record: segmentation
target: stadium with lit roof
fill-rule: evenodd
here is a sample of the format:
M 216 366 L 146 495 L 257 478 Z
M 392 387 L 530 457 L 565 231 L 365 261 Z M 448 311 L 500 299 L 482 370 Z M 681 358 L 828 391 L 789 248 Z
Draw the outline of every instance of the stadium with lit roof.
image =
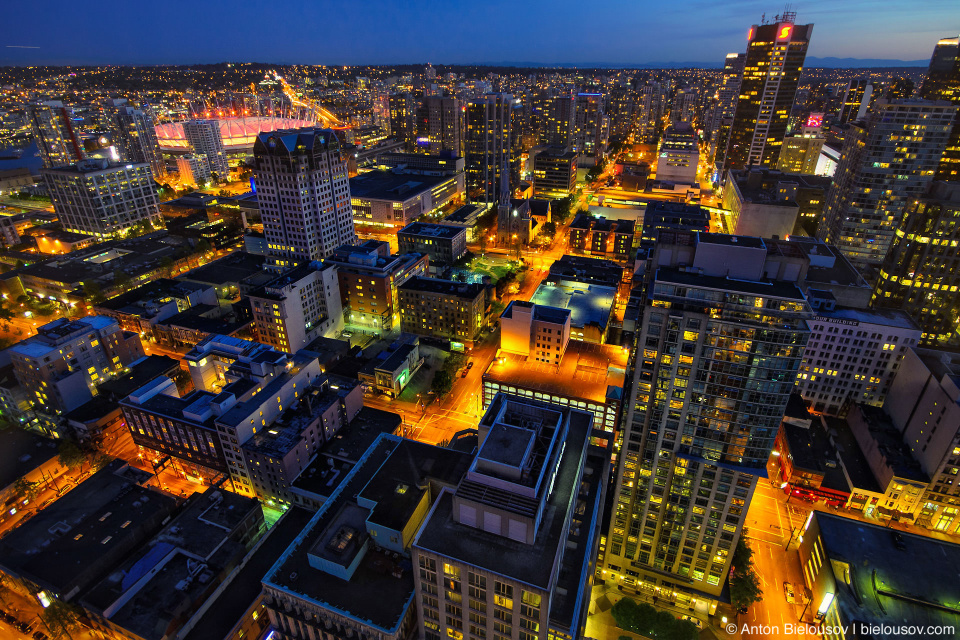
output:
M 242 153 L 252 154 L 253 147 L 258 134 L 278 130 L 317 126 L 314 121 L 297 118 L 273 116 L 253 116 L 255 117 L 218 118 L 225 151 L 229 154 Z M 159 145 L 163 152 L 175 154 L 189 153 L 192 149 L 186 139 L 181 121 L 160 124 L 155 127 Z

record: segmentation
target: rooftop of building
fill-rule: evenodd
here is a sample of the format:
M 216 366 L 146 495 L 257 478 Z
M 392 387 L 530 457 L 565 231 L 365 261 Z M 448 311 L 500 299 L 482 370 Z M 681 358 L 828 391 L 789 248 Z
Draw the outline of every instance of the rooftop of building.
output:
M 314 153 L 330 150 L 339 150 L 340 142 L 339 135 L 333 130 L 316 127 L 305 127 L 294 129 L 280 129 L 259 133 L 254 144 L 254 155 L 285 153 L 287 154 Z
M 391 436 L 383 435 L 367 450 L 336 491 L 322 506 L 304 530 L 264 577 L 264 583 L 329 610 L 344 614 L 386 631 L 396 629 L 411 604 L 414 590 L 413 568 L 408 558 L 380 550 L 372 543 L 349 581 L 312 567 L 307 555 L 339 555 L 331 561 L 339 565 L 345 552 L 355 557 L 364 538 L 369 539 L 362 515 L 372 516 L 371 510 L 358 505 L 356 498 L 365 492 L 391 513 L 382 514 L 386 521 L 399 514 L 389 504 L 403 484 L 410 491 L 420 487 L 426 479 L 433 477 L 435 467 L 445 483 L 455 483 L 466 471 L 471 455 Z M 410 513 L 410 505 L 404 500 L 399 511 Z
M 914 625 L 939 625 L 954 626 L 960 613 L 960 583 L 956 579 L 956 567 L 960 565 L 960 546 L 937 539 L 900 531 L 894 532 L 885 527 L 818 511 L 815 515 L 823 551 L 837 578 L 836 606 L 840 609 L 840 624 L 847 624 L 854 621 L 865 624 Z M 894 534 L 899 535 L 905 550 L 898 548 Z
M 432 293 L 473 300 L 484 294 L 485 286 L 477 283 L 469 284 L 446 280 L 414 276 L 398 287 L 399 291 Z
M 874 493 L 882 493 L 884 489 L 878 483 L 846 420 L 829 416 L 821 416 L 821 420 L 827 434 L 833 443 L 837 454 L 842 462 L 851 485 L 851 490 L 858 489 Z
M 363 407 L 349 424 L 340 429 L 331 440 L 327 442 L 317 456 L 299 475 L 293 483 L 293 487 L 315 495 L 326 497 L 332 494 L 359 460 L 381 434 L 395 434 L 402 425 L 402 417 L 398 414 L 367 407 Z
M 658 282 L 675 284 L 755 295 L 767 296 L 800 301 L 805 301 L 804 293 L 794 283 L 783 281 L 757 281 L 699 274 L 691 271 L 683 271 L 670 267 L 658 267 L 654 278 Z
M 483 205 L 471 204 L 467 204 L 460 207 L 445 217 L 443 221 L 456 224 L 471 224 L 475 223 L 477 218 L 487 210 Z
M 411 344 L 407 343 L 399 346 L 383 360 L 377 363 L 375 369 L 386 372 L 394 372 L 405 364 L 412 352 L 420 347 L 418 344 Z
M 177 624 L 184 606 L 192 609 L 201 604 L 203 596 L 214 584 L 213 580 L 246 554 L 246 547 L 236 534 L 239 526 L 254 512 L 260 512 L 259 501 L 210 486 L 202 495 L 193 495 L 181 513 L 121 566 L 96 585 L 83 599 L 84 604 L 101 612 L 113 623 L 146 640 L 159 640 L 165 638 L 171 624 Z
M 875 441 L 887 464 L 897 477 L 927 484 L 931 479 L 922 469 L 919 463 L 912 454 L 908 445 L 904 443 L 901 435 L 889 416 L 882 408 L 861 404 L 856 406 L 868 426 L 870 437 Z
M 238 572 L 229 579 L 223 589 L 213 595 L 208 607 L 183 640 L 208 640 L 226 638 L 228 633 L 240 622 L 242 616 L 253 604 L 262 592 L 262 579 L 265 574 L 312 518 L 313 512 L 295 506 L 286 511 L 283 515 L 265 535 L 258 544 L 245 558 Z
M 309 277 L 315 272 L 334 268 L 332 264 L 328 264 L 321 262 L 311 262 L 298 265 L 278 275 L 261 286 L 249 292 L 248 297 L 276 301 L 282 301 L 286 299 L 288 294 L 283 291 L 288 287 L 293 286 L 295 290 L 291 293 L 296 297 L 296 286 L 303 280 Z
M 595 284 L 588 284 L 580 282 L 562 281 L 556 284 L 542 282 L 529 300 L 537 305 L 569 310 L 571 314 L 571 325 L 578 328 L 593 325 L 605 331 L 612 312 L 613 304 L 617 294 L 617 288 Z
M 569 420 L 564 447 L 560 453 L 556 475 L 552 489 L 546 497 L 546 505 L 538 531 L 533 544 L 518 541 L 457 522 L 453 516 L 453 492 L 446 490 L 441 493 L 415 539 L 414 546 L 490 571 L 545 590 L 552 591 L 555 565 L 569 537 L 568 513 L 574 497 L 580 490 L 581 465 L 591 432 L 592 416 L 582 411 L 528 401 L 527 404 L 539 404 L 562 415 Z M 602 475 L 602 467 L 584 471 L 584 477 Z
M 103 172 L 110 172 L 132 168 L 144 168 L 150 166 L 146 163 L 124 162 L 113 161 L 103 158 L 89 158 L 73 164 L 41 169 L 41 173 L 50 172 L 59 174 L 74 175 L 88 175 Z
M 564 255 L 550 265 L 547 280 L 553 282 L 563 281 L 580 282 L 587 284 L 595 284 L 612 287 L 618 287 L 623 278 L 624 268 L 620 265 L 611 261 L 584 256 L 570 255 Z
M 952 379 L 955 385 L 960 389 L 960 353 L 951 352 L 929 349 L 915 349 L 916 354 L 935 378 L 936 380 L 941 381 L 946 377 Z
M 501 318 L 512 318 L 514 308 L 527 308 L 533 310 L 533 319 L 535 320 L 557 324 L 565 324 L 571 315 L 571 311 L 567 309 L 552 307 L 521 300 L 514 300 L 509 304 L 501 315 Z
M 465 234 L 465 230 L 454 226 L 419 222 L 413 222 L 398 231 L 398 235 L 435 238 L 452 239 Z
M 126 374 L 107 380 L 98 385 L 98 395 L 66 415 L 67 419 L 82 423 L 99 418 L 117 409 L 117 402 L 160 376 L 168 376 L 180 370 L 179 360 L 163 355 L 148 355 L 128 365 Z
M 851 286 L 869 288 L 869 284 L 862 275 L 850 262 L 837 247 L 825 243 L 815 238 L 795 235 L 786 240 L 764 240 L 769 253 L 790 256 L 797 256 L 797 250 L 810 261 L 805 279 L 807 285 L 816 287 L 816 285 Z
M 266 259 L 263 255 L 242 252 L 235 252 L 178 276 L 178 280 L 185 280 L 220 286 L 235 283 L 242 283 L 253 277 L 260 275 L 264 280 L 267 275 L 271 279 L 276 276 L 272 274 L 265 274 L 262 269 Z
M 529 360 L 524 356 L 502 352 L 491 363 L 483 375 L 483 380 L 524 389 L 530 389 L 542 394 L 574 398 L 580 398 L 601 404 L 620 399 L 625 378 L 627 363 L 627 352 L 622 348 L 610 345 L 599 345 L 570 340 L 559 366 Z
M 597 216 L 586 213 L 578 213 L 569 226 L 570 229 L 577 229 L 584 230 L 591 229 L 595 231 L 613 232 L 623 234 L 633 234 L 635 230 L 636 220 L 613 219 L 609 219 L 603 216 Z
M 57 319 L 38 328 L 36 335 L 25 339 L 9 348 L 11 352 L 36 359 L 55 352 L 59 359 L 59 350 L 64 342 L 78 337 L 87 335 L 87 332 L 104 330 L 117 323 L 115 319 L 104 316 L 96 315 L 73 320 L 65 318 Z
M 125 293 L 96 304 L 96 308 L 149 318 L 154 316 L 158 310 L 152 305 L 161 304 L 170 300 L 181 300 L 192 294 L 202 291 L 208 287 L 204 284 L 193 282 L 181 281 L 165 278 L 159 278 Z
M 15 426 L 0 429 L 0 491 L 11 485 L 17 480 L 58 455 L 58 447 L 56 441 L 35 434 Z
M 729 174 L 733 176 L 737 189 L 742 197 L 753 202 L 790 206 L 796 206 L 794 199 L 784 200 L 777 190 L 778 184 L 796 184 L 798 189 L 818 189 L 826 192 L 833 181 L 832 177 L 787 173 L 771 169 L 752 168 L 738 171 L 732 170 Z
M 113 284 L 113 274 L 121 270 L 132 278 L 157 269 L 164 258 L 174 259 L 178 249 L 187 241 L 171 236 L 164 230 L 132 238 L 103 242 L 23 267 L 20 271 L 21 276 L 78 286 L 83 282 L 95 281 Z
M 832 310 L 817 310 L 817 316 L 833 319 L 852 321 L 915 331 L 918 335 L 922 332 L 914 319 L 908 314 L 903 311 L 895 309 L 855 309 L 839 307 Z
M 128 545 L 145 535 L 140 526 L 128 526 L 131 522 L 138 523 L 173 512 L 176 502 L 175 498 L 141 485 L 152 476 L 148 473 L 131 468 L 119 460 L 115 460 L 0 539 L 0 563 L 32 581 L 66 595 L 75 584 L 90 583 L 100 575 L 90 567 L 99 563 L 100 557 L 118 546 Z
M 835 491 L 850 493 L 850 488 L 843 471 L 837 460 L 837 452 L 818 416 L 812 416 L 807 411 L 806 405 L 799 394 L 793 393 L 790 398 L 781 427 L 789 449 L 792 465 L 796 468 L 822 474 L 822 486 Z
M 435 176 L 398 172 L 391 170 L 377 170 L 350 178 L 350 196 L 354 198 L 403 202 L 414 198 L 453 178 L 449 176 Z

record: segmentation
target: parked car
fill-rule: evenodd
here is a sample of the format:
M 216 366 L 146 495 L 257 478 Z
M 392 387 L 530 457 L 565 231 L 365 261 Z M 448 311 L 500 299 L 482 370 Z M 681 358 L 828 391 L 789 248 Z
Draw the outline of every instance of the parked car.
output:
M 684 614 L 678 617 L 678 619 L 683 621 L 687 621 L 693 624 L 698 629 L 702 629 L 703 625 L 702 621 L 692 616 Z
M 36 640 L 48 640 L 48 636 L 42 631 L 35 631 L 32 637 Z
M 467 367 L 468 370 L 472 368 L 474 366 L 474 362 L 473 361 L 469 361 L 471 362 L 468 362 Z
M 794 591 L 792 586 L 789 582 L 784 582 L 783 585 L 785 596 L 788 603 L 795 603 L 796 601 Z

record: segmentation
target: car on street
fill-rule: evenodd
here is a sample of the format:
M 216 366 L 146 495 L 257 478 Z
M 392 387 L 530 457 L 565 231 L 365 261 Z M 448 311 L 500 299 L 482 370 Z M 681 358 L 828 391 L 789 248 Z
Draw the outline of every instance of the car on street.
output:
M 795 594 L 792 586 L 789 582 L 784 582 L 783 587 L 786 600 L 789 603 L 795 603 L 796 601 Z
M 682 621 L 687 621 L 694 625 L 698 629 L 703 629 L 703 624 L 701 620 L 692 616 L 684 614 L 677 618 Z

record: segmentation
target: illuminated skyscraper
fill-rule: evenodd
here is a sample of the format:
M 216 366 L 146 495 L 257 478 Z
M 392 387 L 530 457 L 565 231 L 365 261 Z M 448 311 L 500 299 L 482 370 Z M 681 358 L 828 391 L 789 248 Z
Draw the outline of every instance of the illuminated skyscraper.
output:
M 417 112 L 416 122 L 417 128 L 417 147 L 427 149 L 432 155 L 444 150 L 451 151 L 458 156 L 461 152 L 461 108 L 460 101 L 454 97 L 445 97 L 434 96 L 424 98 Z
M 717 102 L 709 128 L 711 136 L 711 158 L 721 160 L 725 151 L 738 100 L 745 59 L 745 54 L 730 53 L 726 56 L 721 83 L 717 95 Z
M 543 122 L 540 139 L 542 144 L 565 148 L 571 148 L 573 141 L 574 113 L 574 101 L 570 95 L 556 95 L 547 99 L 545 105 L 546 112 Z
M 226 152 L 224 147 L 219 120 L 186 120 L 182 124 L 186 140 L 191 144 L 195 153 L 205 155 L 211 171 L 221 182 L 229 177 L 229 169 Z
M 922 196 L 931 181 L 948 140 L 957 107 L 943 101 L 902 100 L 892 102 L 879 98 L 867 119 L 852 125 L 845 138 L 842 154 L 824 209 L 824 218 L 818 230 L 818 238 L 837 246 L 858 267 L 879 266 L 891 246 L 895 233 L 901 226 L 908 203 Z
M 467 117 L 465 151 L 468 197 L 474 202 L 480 202 L 490 205 L 498 202 L 498 195 L 501 183 L 501 172 L 505 166 L 512 167 L 514 163 L 512 124 L 513 98 L 512 94 L 498 93 L 484 96 L 470 101 L 467 107 Z
M 392 137 L 405 143 L 409 149 L 413 145 L 416 135 L 416 125 L 415 120 L 417 105 L 412 94 L 408 93 L 392 93 L 389 97 L 390 129 Z
M 619 586 L 713 615 L 723 589 L 758 478 L 766 475 L 766 465 L 798 372 L 809 333 L 810 308 L 798 284 L 807 270 L 795 257 L 771 250 L 761 238 L 690 232 L 661 231 L 657 245 L 636 350 L 633 383 L 626 387 L 624 430 L 613 509 L 605 556 L 606 572 Z
M 927 78 L 922 87 L 922 97 L 929 100 L 946 100 L 960 107 L 960 37 L 941 39 L 935 48 L 930 64 Z M 953 124 L 951 135 L 936 172 L 936 180 L 960 181 L 960 111 Z
M 913 316 L 923 332 L 919 342 L 924 346 L 955 347 L 960 345 L 960 267 L 956 248 L 960 242 L 960 183 L 935 181 L 929 194 L 910 204 L 898 229 L 892 246 L 881 267 L 879 280 L 874 291 L 872 303 L 874 307 L 901 309 Z
M 794 24 L 796 13 L 786 12 L 771 24 L 753 25 L 748 34 L 748 44 L 739 96 L 723 166 L 724 176 L 729 168 L 741 169 L 749 164 L 772 168 L 777 165 L 781 145 L 785 136 L 813 26 Z
M 60 101 L 49 101 L 39 105 L 34 105 L 29 108 L 29 115 L 31 128 L 45 168 L 51 168 L 73 164 L 84 159 L 85 155 L 78 136 L 74 131 L 69 110 Z
M 576 96 L 575 105 L 574 123 L 575 141 L 576 150 L 585 155 L 596 155 L 604 151 L 607 145 L 609 122 L 603 110 L 603 95 L 594 93 L 581 93 Z
M 268 265 L 275 270 L 284 270 L 292 266 L 322 259 L 332 254 L 337 247 L 356 242 L 346 160 L 336 133 L 330 130 L 306 128 L 260 134 L 254 145 L 254 164 L 259 203 L 267 247 Z
M 108 99 L 103 108 L 103 122 L 113 134 L 113 141 L 117 148 L 121 160 L 128 162 L 149 164 L 156 179 L 166 175 L 166 170 L 158 143 L 153 120 L 148 112 L 128 105 L 126 99 Z
M 834 124 L 841 125 L 864 118 L 872 101 L 873 86 L 868 79 L 851 79 L 844 90 L 840 110 Z

